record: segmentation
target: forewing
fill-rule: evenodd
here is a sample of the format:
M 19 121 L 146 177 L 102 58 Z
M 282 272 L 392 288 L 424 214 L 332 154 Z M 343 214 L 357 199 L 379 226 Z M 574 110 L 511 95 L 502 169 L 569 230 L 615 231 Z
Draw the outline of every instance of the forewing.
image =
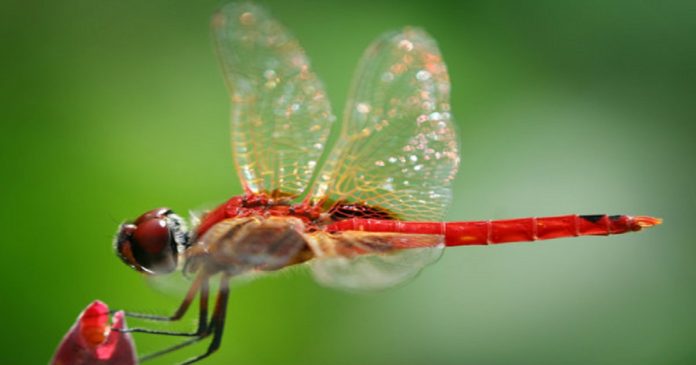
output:
M 322 83 L 310 69 L 309 61 L 297 40 L 262 8 L 246 3 L 231 3 L 221 8 L 212 19 L 213 36 L 225 79 L 230 92 L 232 105 L 231 126 L 231 144 L 238 174 L 247 193 L 266 193 L 285 198 L 293 198 L 305 191 L 325 144 L 334 118 Z
M 359 64 L 345 112 L 340 138 L 319 174 L 312 190 L 311 200 L 316 204 L 328 204 L 339 201 L 362 203 L 394 213 L 399 220 L 441 220 L 451 197 L 450 184 L 456 172 L 459 160 L 457 141 L 450 113 L 450 85 L 447 70 L 435 41 L 424 30 L 408 28 L 398 33 L 389 33 L 381 37 L 368 48 Z
M 316 281 L 323 285 L 336 288 L 353 291 L 379 290 L 403 283 L 415 277 L 423 268 L 439 259 L 444 249 L 444 237 L 437 235 L 423 235 L 348 231 L 337 233 L 317 232 L 309 236 L 308 242 L 316 258 L 309 262 Z
M 187 293 L 193 282 L 192 276 L 185 276 L 180 270 L 172 273 L 164 275 L 151 275 L 145 276 L 146 283 L 159 292 L 172 297 L 173 298 L 178 298 Z

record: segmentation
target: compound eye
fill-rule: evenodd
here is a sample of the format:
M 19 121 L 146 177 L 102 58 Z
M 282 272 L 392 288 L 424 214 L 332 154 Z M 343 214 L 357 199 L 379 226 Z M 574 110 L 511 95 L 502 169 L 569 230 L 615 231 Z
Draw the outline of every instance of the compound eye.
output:
M 133 246 L 131 240 L 133 232 L 138 228 L 132 224 L 124 224 L 120 226 L 120 227 L 115 240 L 115 243 L 117 254 L 122 260 L 126 264 L 139 271 L 142 271 L 142 268 L 135 258 L 133 254 Z
M 166 219 L 159 219 L 155 218 L 138 224 L 132 236 L 133 240 L 139 244 L 141 249 L 147 254 L 158 255 L 167 250 L 170 243 L 171 237 L 169 229 L 167 225 Z
M 132 223 L 138 226 L 144 222 L 151 220 L 155 218 L 165 218 L 172 214 L 173 214 L 172 210 L 168 208 L 159 208 L 146 212 L 139 217 Z
M 133 224 L 125 224 L 120 227 L 116 239 L 116 250 L 118 255 L 126 264 L 139 271 L 151 274 L 162 274 L 176 270 L 178 256 L 175 235 L 181 232 L 174 232 L 180 229 L 180 219 L 174 216 L 170 209 L 160 208 L 148 212 L 139 217 Z

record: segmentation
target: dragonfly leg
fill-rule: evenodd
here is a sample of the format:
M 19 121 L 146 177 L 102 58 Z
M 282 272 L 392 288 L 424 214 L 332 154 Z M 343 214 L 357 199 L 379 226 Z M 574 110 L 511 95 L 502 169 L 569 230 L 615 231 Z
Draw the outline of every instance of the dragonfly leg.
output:
M 164 316 L 142 313 L 124 311 L 125 316 L 135 318 L 157 321 L 176 321 L 182 318 L 189 308 L 204 281 L 207 287 L 207 282 L 210 275 L 202 271 L 196 278 L 179 307 L 172 316 Z M 114 309 L 110 312 L 116 312 Z
M 189 359 L 178 365 L 187 365 L 192 364 L 209 356 L 217 350 L 220 346 L 222 338 L 226 314 L 227 304 L 229 296 L 229 284 L 230 276 L 224 273 L 221 278 L 219 293 L 216 302 L 215 309 L 210 321 L 211 323 L 208 329 L 212 330 L 213 338 L 208 348 L 205 353 Z
M 214 325 L 213 319 L 208 325 L 208 301 L 209 295 L 208 278 L 207 275 L 205 279 L 201 284 L 200 302 L 199 323 L 196 333 L 190 334 L 177 334 L 181 336 L 189 335 L 194 338 L 190 339 L 175 345 L 143 356 L 139 358 L 139 362 L 143 362 L 166 354 L 193 344 L 206 338 L 210 335 Z M 165 333 L 157 331 L 145 332 L 159 334 L 170 335 L 173 333 Z
M 191 288 L 198 288 L 200 294 L 199 301 L 199 312 L 198 327 L 195 332 L 182 332 L 141 328 L 130 328 L 119 330 L 122 332 L 155 334 L 163 335 L 189 337 L 199 337 L 205 333 L 207 329 L 208 313 L 209 281 L 209 275 L 200 275 L 201 279 L 200 283 L 194 283 Z M 191 301 L 188 294 L 183 303 L 188 303 L 187 306 Z
M 210 331 L 206 331 L 198 336 L 185 341 L 175 345 L 153 353 L 148 354 L 139 358 L 138 361 L 140 363 L 166 354 L 185 347 L 193 344 L 204 339 L 210 335 Z M 212 329 L 212 327 L 208 327 L 208 329 Z

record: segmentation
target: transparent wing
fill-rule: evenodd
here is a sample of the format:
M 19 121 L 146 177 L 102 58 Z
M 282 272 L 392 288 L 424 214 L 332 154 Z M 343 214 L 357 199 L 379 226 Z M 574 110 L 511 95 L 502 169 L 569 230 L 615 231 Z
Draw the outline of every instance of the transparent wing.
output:
M 187 277 L 179 270 L 170 274 L 162 275 L 149 275 L 145 276 L 146 282 L 155 290 L 163 294 L 173 297 L 179 297 L 184 295 L 188 291 L 194 281 L 191 277 Z
M 312 234 L 308 240 L 316 258 L 310 261 L 311 270 L 316 281 L 323 285 L 351 291 L 378 290 L 401 284 L 413 278 L 426 266 L 440 258 L 444 249 L 444 237 L 436 235 L 420 235 L 348 231 L 332 234 L 322 232 Z
M 164 275 L 149 275 L 145 276 L 146 283 L 153 289 L 158 292 L 173 298 L 182 298 L 189 290 L 194 280 L 195 274 L 186 275 L 180 270 Z M 234 276 L 231 282 L 232 285 L 241 286 L 256 280 L 260 278 L 272 276 L 274 272 L 262 271 L 256 271 L 252 270 Z M 211 293 L 217 292 L 219 285 L 219 280 L 211 280 L 209 283 L 209 289 Z M 161 313 L 162 315 L 171 313 Z
M 322 152 L 334 118 L 322 83 L 310 69 L 309 61 L 297 40 L 263 9 L 248 3 L 231 3 L 221 8 L 212 19 L 213 38 L 231 97 L 232 108 L 231 125 L 231 140 L 236 169 L 247 193 L 268 193 L 277 197 L 292 198 L 304 192 L 312 176 L 317 162 Z
M 422 30 L 409 28 L 403 31 L 382 36 L 368 48 L 359 64 L 345 112 L 340 138 L 319 174 L 311 193 L 313 204 L 343 201 L 362 203 L 392 212 L 401 220 L 441 220 L 451 197 L 450 183 L 456 172 L 459 160 L 457 141 L 451 119 L 449 99 L 450 87 L 448 73 L 435 41 Z

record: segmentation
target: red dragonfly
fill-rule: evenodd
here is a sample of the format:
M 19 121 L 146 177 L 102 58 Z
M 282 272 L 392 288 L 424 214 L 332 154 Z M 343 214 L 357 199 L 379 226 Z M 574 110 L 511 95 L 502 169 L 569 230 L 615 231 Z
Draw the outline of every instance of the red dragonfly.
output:
M 385 34 L 369 46 L 359 64 L 344 114 L 340 134 L 329 154 L 323 155 L 334 119 L 323 85 L 310 68 L 310 63 L 297 40 L 263 9 L 251 4 L 227 4 L 211 18 L 214 41 L 231 98 L 231 143 L 236 170 L 244 189 L 243 195 L 235 196 L 202 216 L 191 230 L 187 230 L 184 220 L 167 208 L 154 209 L 119 227 L 115 243 L 118 256 L 135 270 L 152 275 L 165 274 L 179 269 L 195 278 L 182 303 L 172 316 L 163 317 L 127 312 L 130 317 L 172 321 L 180 319 L 198 295 L 200 304 L 198 329 L 190 334 L 136 328 L 129 331 L 190 336 L 188 341 L 150 355 L 146 359 L 167 353 L 212 335 L 212 340 L 206 352 L 183 363 L 190 364 L 210 355 L 221 345 L 230 278 L 243 273 L 276 270 L 307 263 L 319 284 L 349 289 L 376 289 L 391 286 L 412 278 L 425 266 L 437 260 L 446 246 L 483 245 L 589 235 L 608 235 L 635 231 L 661 223 L 659 219 L 642 216 L 612 215 L 568 215 L 552 217 L 443 223 L 460 157 L 450 107 L 450 83 L 446 67 L 435 41 L 423 29 L 411 28 Z M 213 275 L 220 275 L 219 290 L 212 315 L 208 315 L 209 281 Z

